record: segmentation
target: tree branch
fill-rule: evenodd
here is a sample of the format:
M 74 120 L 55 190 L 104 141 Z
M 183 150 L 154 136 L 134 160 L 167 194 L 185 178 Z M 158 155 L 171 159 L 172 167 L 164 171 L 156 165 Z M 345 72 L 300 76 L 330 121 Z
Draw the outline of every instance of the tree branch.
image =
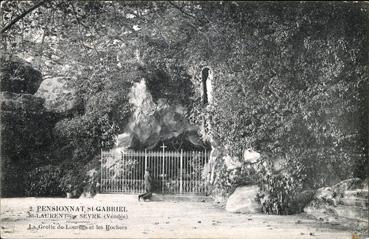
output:
M 3 33 L 8 30 L 16 23 L 23 18 L 28 14 L 34 10 L 39 7 L 47 1 L 45 0 L 43 0 L 37 3 L 33 6 L 15 18 L 3 28 L 1 29 L 1 33 Z
M 190 17 L 196 20 L 198 20 L 196 17 L 186 12 L 181 8 L 172 2 L 170 1 L 168 1 L 168 3 L 177 9 L 182 13 L 185 15 Z

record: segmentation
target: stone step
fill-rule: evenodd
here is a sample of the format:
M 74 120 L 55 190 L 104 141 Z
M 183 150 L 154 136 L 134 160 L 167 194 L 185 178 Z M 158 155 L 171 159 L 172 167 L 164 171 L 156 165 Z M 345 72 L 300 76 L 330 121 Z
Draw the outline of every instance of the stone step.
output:
M 331 209 L 340 217 L 345 217 L 345 218 L 361 220 L 368 221 L 368 208 L 366 208 L 354 206 L 339 205 Z
M 354 197 L 344 197 L 339 199 L 339 204 L 345 205 L 348 206 L 356 206 L 366 208 L 368 208 L 369 204 L 369 201 L 366 199 Z
M 358 190 L 348 190 L 344 192 L 344 197 L 355 197 L 364 199 L 368 199 L 369 198 L 369 194 L 368 190 L 356 189 Z

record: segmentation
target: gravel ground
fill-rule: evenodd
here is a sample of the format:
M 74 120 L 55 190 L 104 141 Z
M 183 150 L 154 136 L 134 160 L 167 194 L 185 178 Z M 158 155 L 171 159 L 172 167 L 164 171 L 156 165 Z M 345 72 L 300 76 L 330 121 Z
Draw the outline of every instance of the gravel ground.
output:
M 38 198 L 7 198 L 1 199 L 1 238 L 174 238 L 281 238 L 285 239 L 292 238 L 330 238 L 354 238 L 352 229 L 341 228 L 337 225 L 319 222 L 304 215 L 282 216 L 255 214 L 231 214 L 209 202 L 172 201 L 150 202 L 138 202 L 136 196 L 110 195 L 100 195 L 92 199 Z M 66 212 L 66 208 L 78 208 L 83 211 Z M 110 211 L 113 207 L 121 212 Z M 51 206 L 59 206 L 57 211 Z M 53 218 L 65 216 L 67 218 Z

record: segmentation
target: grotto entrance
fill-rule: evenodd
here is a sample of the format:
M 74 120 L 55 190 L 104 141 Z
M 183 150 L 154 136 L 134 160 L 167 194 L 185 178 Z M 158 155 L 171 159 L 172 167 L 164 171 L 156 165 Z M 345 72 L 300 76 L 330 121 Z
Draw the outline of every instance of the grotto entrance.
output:
M 153 188 L 155 193 L 170 194 L 180 194 L 203 195 L 207 195 L 205 167 L 209 160 L 210 151 L 206 148 L 194 150 L 183 149 L 175 150 L 168 150 L 168 146 L 163 143 L 159 146 L 160 150 L 156 148 L 152 150 L 123 150 L 119 154 L 111 152 L 101 152 L 101 192 L 106 193 L 133 193 L 135 194 L 144 192 L 144 177 L 145 169 L 150 168 L 153 181 Z

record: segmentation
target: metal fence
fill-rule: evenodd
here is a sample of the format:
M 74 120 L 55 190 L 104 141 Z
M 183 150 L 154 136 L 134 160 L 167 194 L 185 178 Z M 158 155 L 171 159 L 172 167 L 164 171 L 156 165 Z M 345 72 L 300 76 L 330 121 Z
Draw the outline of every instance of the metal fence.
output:
M 114 154 L 110 152 L 101 152 L 101 191 L 107 193 L 140 193 L 144 192 L 144 177 L 145 169 L 149 167 L 151 171 L 153 190 L 155 192 L 166 194 L 195 194 L 202 195 L 206 194 L 206 188 L 204 168 L 208 161 L 209 155 L 207 151 L 182 151 L 178 152 L 166 151 L 123 151 L 119 154 Z

